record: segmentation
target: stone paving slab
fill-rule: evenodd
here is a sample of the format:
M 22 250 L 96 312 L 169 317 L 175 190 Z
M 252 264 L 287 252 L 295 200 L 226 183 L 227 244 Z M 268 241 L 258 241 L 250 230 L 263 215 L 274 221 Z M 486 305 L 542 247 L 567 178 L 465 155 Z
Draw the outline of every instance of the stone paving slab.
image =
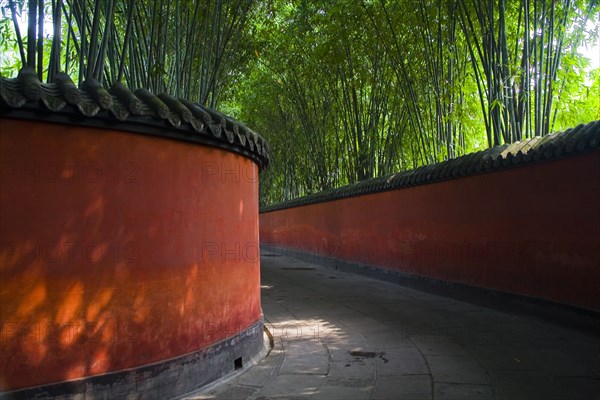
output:
M 477 384 L 485 385 L 490 383 L 486 370 L 482 368 L 476 360 L 470 356 L 428 356 L 427 360 L 434 382 Z
M 600 400 L 600 339 L 589 334 L 529 317 L 505 313 L 302 261 L 270 251 L 271 255 L 261 259 L 262 302 L 265 324 L 273 338 L 273 347 L 265 358 L 247 369 L 239 371 L 228 380 L 188 396 L 188 400 L 212 399 L 217 400 L 298 400 L 302 399 L 391 400 L 489 400 Z
M 379 378 L 372 396 L 373 400 L 395 399 L 402 400 L 425 400 L 432 399 L 431 377 L 427 375 L 413 375 L 411 376 L 399 376 L 401 377 L 388 376 Z
M 331 386 L 326 383 L 318 389 L 320 390 L 310 399 L 319 400 L 370 400 L 373 387 L 371 386 L 347 386 L 339 385 Z
M 495 395 L 491 386 L 485 385 L 451 383 L 450 383 L 434 383 L 434 399 L 439 400 L 491 400 L 495 399 Z

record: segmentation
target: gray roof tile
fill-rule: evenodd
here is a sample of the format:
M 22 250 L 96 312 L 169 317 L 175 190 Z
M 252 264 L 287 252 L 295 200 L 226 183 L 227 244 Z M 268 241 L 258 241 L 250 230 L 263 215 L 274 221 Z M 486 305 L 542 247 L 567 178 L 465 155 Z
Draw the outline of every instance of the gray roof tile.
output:
M 336 200 L 348 197 L 374 193 L 454 179 L 467 176 L 529 165 L 533 163 L 555 160 L 580 154 L 600 150 L 600 121 L 596 121 L 561 132 L 552 134 L 542 137 L 535 137 L 511 144 L 506 144 L 427 166 L 367 180 L 350 185 L 310 195 L 262 208 L 260 212 L 265 212 Z
M 264 139 L 244 125 L 219 112 L 184 99 L 178 99 L 168 94 L 163 93 L 156 95 L 145 89 L 139 89 L 132 92 L 119 82 L 107 89 L 94 79 L 88 79 L 78 88 L 65 73 L 58 74 L 53 83 L 41 83 L 33 69 L 24 67 L 19 73 L 17 77 L 12 79 L 0 77 L 0 116 L 29 119 L 36 120 L 43 114 L 45 120 L 53 122 L 109 128 L 176 139 L 224 148 L 252 159 L 262 170 L 269 165 L 268 145 Z

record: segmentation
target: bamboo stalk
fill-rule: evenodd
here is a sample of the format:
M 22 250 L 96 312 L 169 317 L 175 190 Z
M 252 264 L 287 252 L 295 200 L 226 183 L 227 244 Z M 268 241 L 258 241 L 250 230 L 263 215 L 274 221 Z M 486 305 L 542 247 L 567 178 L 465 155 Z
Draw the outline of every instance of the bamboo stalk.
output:
M 31 68 L 35 69 L 36 65 L 36 38 L 37 4 L 37 0 L 29 0 L 28 5 L 28 23 L 27 46 L 27 66 Z
M 20 31 L 20 28 L 17 19 L 17 15 L 16 6 L 14 0 L 9 0 L 9 8 L 11 12 L 11 18 L 13 23 L 13 27 L 15 30 L 21 61 L 22 66 L 26 66 L 28 64 L 27 59 L 25 52 L 23 41 Z
M 37 71 L 38 79 L 43 80 L 44 61 L 44 53 L 43 49 L 44 43 L 44 0 L 38 0 L 38 4 L 37 7 L 38 11 L 37 26 Z

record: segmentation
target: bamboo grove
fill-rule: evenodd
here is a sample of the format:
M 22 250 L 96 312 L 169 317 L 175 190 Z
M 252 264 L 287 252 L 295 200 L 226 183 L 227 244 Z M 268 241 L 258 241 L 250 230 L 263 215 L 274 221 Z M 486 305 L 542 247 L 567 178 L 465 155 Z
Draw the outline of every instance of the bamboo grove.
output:
M 67 72 L 81 83 L 91 78 L 108 85 L 120 80 L 132 89 L 143 87 L 157 93 L 166 92 L 216 108 L 237 117 L 269 139 L 273 162 L 261 179 L 261 204 L 267 204 L 451 158 L 488 147 L 548 133 L 600 118 L 600 69 L 592 70 L 578 49 L 598 39 L 600 6 L 597 0 L 310 0 L 209 0 L 199 1 L 165 0 L 96 1 L 88 0 L 2 0 L 0 72 L 4 75 L 16 74 L 23 65 L 36 69 L 41 79 L 51 80 L 60 72 Z
M 129 88 L 145 88 L 157 93 L 166 92 L 178 97 L 193 99 L 214 108 L 228 84 L 228 79 L 239 71 L 247 57 L 243 44 L 246 40 L 248 15 L 253 2 L 249 0 L 209 0 L 205 1 L 133 0 L 127 1 L 105 0 L 32 0 L 24 1 L 8 0 L 3 2 L 3 35 L 4 47 L 9 47 L 11 33 L 21 58 L 16 62 L 37 69 L 40 79 L 51 81 L 58 72 L 67 72 L 81 83 L 87 79 L 92 78 L 108 86 L 117 81 L 123 81 Z M 23 32 L 19 22 L 26 15 L 27 32 Z M 8 69 L 19 70 L 13 63 Z M 46 25 L 52 25 L 51 33 Z

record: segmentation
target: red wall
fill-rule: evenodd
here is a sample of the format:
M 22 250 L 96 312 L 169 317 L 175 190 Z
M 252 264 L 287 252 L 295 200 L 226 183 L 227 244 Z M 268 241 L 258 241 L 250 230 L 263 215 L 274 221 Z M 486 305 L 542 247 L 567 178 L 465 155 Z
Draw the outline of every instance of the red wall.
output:
M 571 158 L 513 169 L 478 175 L 437 183 L 264 213 L 260 214 L 260 235 L 263 242 L 437 279 L 551 300 L 600 311 L 600 163 L 600 152 L 596 152 Z
M 9 390 L 77 378 L 149 364 L 199 350 L 243 330 L 261 318 L 258 245 L 258 169 L 249 159 L 222 150 L 170 140 L 115 131 L 0 119 L 0 379 L 0 389 Z

